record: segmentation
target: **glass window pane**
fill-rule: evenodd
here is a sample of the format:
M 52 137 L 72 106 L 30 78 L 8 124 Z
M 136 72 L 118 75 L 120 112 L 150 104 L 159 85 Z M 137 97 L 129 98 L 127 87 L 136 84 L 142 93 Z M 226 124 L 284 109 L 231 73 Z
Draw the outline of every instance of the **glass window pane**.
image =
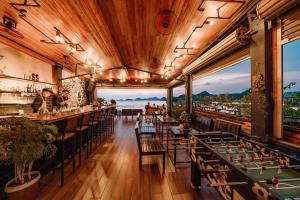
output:
M 300 108 L 299 110 L 300 104 L 300 48 L 300 39 L 288 43 L 283 46 L 283 116 L 284 130 L 290 129 L 290 130 L 294 131 L 300 128 Z M 289 137 L 285 137 L 285 139 L 289 139 Z
M 222 112 L 220 113 L 239 115 L 246 116 L 250 116 L 250 99 L 251 77 L 251 67 L 250 58 L 239 63 L 214 73 L 198 79 L 193 81 L 193 105 L 194 109 L 198 109 L 215 112 Z
M 185 85 L 183 85 L 173 88 L 173 94 L 172 103 L 173 105 L 172 109 L 172 113 L 174 117 L 178 117 L 179 116 L 181 112 L 185 111 L 185 97 L 186 99 L 185 92 Z
M 97 90 L 97 98 L 105 98 L 105 101 L 109 103 L 112 99 L 116 100 L 117 104 L 117 108 L 118 110 L 127 109 L 143 109 L 145 112 L 145 107 L 148 103 L 149 102 L 152 107 L 155 106 L 155 107 L 159 106 L 160 107 L 164 104 L 166 107 L 166 89 L 115 89 L 111 88 L 107 89 L 99 88 Z

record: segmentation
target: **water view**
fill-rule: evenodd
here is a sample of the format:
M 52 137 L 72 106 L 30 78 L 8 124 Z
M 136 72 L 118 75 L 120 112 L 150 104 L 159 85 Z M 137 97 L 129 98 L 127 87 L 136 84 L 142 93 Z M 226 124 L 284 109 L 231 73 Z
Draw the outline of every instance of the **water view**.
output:
M 106 102 L 110 102 L 112 99 L 116 100 L 117 104 L 117 109 L 120 110 L 124 108 L 129 109 L 141 109 L 145 110 L 145 105 L 149 102 L 150 102 L 152 107 L 153 104 L 161 106 L 164 104 L 166 105 L 166 89 L 98 89 L 97 92 L 97 97 L 100 98 L 104 98 Z
M 137 100 L 129 101 L 123 101 L 117 100 L 117 109 L 120 110 L 124 108 L 124 109 L 128 108 L 133 109 L 141 109 L 145 110 L 145 105 L 149 102 L 150 102 L 152 106 L 154 104 L 157 105 L 162 106 L 164 103 L 166 106 L 166 101 L 135 101 Z

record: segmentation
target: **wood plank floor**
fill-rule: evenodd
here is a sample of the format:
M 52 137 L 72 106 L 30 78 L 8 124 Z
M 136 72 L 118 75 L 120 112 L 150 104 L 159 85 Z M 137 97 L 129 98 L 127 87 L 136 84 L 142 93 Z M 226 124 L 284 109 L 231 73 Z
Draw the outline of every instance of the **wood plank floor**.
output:
M 166 170 L 163 175 L 160 162 L 159 165 L 149 164 L 161 159 L 156 158 L 144 159 L 143 171 L 139 171 L 138 166 L 138 152 L 135 135 L 133 131 L 135 120 L 117 119 L 115 123 L 115 134 L 105 144 L 98 148 L 88 160 L 85 159 L 81 168 L 77 168 L 73 176 L 70 163 L 67 167 L 65 183 L 64 187 L 59 186 L 60 181 L 59 170 L 54 175 L 50 174 L 42 179 L 40 186 L 39 199 L 49 199 L 53 200 L 58 199 L 69 200 L 73 199 L 102 200 L 125 200 L 129 199 L 136 200 L 167 200 L 171 199 L 178 200 L 203 199 L 212 199 L 216 200 L 221 199 L 217 193 L 213 188 L 207 188 L 204 180 L 203 187 L 201 192 L 193 191 L 190 187 L 190 173 L 189 164 L 181 164 L 175 169 L 169 159 L 167 159 Z

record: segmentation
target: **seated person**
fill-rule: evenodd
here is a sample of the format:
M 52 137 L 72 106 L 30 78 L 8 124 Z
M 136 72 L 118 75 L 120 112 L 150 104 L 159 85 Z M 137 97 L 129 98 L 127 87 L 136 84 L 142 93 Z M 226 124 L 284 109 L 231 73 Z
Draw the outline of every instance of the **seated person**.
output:
M 47 105 L 46 98 L 50 97 L 53 93 L 51 88 L 43 88 L 42 92 L 41 94 L 37 94 L 37 95 L 34 100 L 31 106 L 33 110 L 34 113 L 41 112 L 41 113 L 45 113 L 49 112 L 47 108 Z
M 148 111 L 151 107 L 150 103 L 149 101 L 145 107 L 146 115 L 148 112 Z

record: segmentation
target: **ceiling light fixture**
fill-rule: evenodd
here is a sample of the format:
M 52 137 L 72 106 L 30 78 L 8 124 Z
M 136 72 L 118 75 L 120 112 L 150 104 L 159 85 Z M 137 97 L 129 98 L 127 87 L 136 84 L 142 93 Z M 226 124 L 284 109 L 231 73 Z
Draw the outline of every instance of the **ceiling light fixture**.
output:
M 59 33 L 61 32 L 57 31 L 56 34 L 55 38 L 57 43 L 64 43 L 65 42 L 63 36 Z
M 69 51 L 71 51 L 72 47 L 69 45 L 65 48 Z

